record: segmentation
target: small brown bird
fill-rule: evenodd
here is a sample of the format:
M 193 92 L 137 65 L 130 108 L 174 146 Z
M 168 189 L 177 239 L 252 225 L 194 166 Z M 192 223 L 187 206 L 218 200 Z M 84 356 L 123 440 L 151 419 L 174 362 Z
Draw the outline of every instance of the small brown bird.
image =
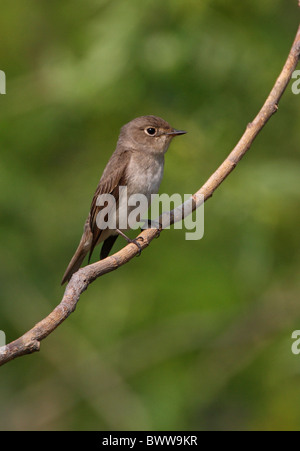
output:
M 179 135 L 185 134 L 185 131 L 172 128 L 166 121 L 158 117 L 149 115 L 136 118 L 122 127 L 116 148 L 105 168 L 92 201 L 89 215 L 85 223 L 83 233 L 78 247 L 66 270 L 62 280 L 62 284 L 70 280 L 71 276 L 79 269 L 85 257 L 89 252 L 89 260 L 96 245 L 103 242 L 100 259 L 106 258 L 119 234 L 129 242 L 133 242 L 139 247 L 137 240 L 131 240 L 125 235 L 128 225 L 119 230 L 119 224 L 124 224 L 124 217 L 128 218 L 130 210 L 127 203 L 127 198 L 134 194 L 142 194 L 146 196 L 148 201 L 148 208 L 150 205 L 151 195 L 157 193 L 162 179 L 164 166 L 164 156 L 173 137 Z M 102 208 L 96 200 L 103 194 L 112 194 L 116 202 L 116 228 L 100 227 L 96 217 Z M 126 198 L 120 194 L 120 187 L 127 187 Z

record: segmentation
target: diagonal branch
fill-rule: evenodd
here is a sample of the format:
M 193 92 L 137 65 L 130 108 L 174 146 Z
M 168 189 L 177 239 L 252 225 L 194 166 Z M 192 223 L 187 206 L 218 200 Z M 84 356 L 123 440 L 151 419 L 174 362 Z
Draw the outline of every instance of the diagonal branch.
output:
M 56 329 L 75 309 L 81 295 L 95 279 L 107 273 L 115 270 L 129 261 L 138 254 L 139 250 L 135 244 L 129 244 L 113 255 L 81 269 L 73 275 L 65 291 L 62 301 L 50 314 L 18 339 L 0 348 L 0 366 L 15 358 L 23 355 L 32 353 L 40 349 L 40 342 Z M 200 189 L 192 197 L 194 211 L 202 202 L 207 200 L 233 170 L 244 155 L 250 148 L 254 140 L 263 127 L 277 110 L 279 101 L 287 86 L 297 65 L 300 55 L 300 25 L 295 39 L 285 64 L 276 82 L 264 104 L 253 122 L 249 123 L 239 142 L 220 166 Z M 139 236 L 144 239 L 140 244 L 142 249 L 148 246 L 153 239 L 159 235 L 161 230 L 153 229 L 144 230 Z M 178 220 L 178 208 L 170 213 L 170 225 Z M 180 220 L 184 216 L 182 212 Z

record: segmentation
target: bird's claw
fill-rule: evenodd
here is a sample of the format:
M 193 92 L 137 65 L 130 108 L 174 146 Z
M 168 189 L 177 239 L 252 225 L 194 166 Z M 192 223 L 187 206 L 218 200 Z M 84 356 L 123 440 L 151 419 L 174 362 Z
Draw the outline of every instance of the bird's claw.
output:
M 156 238 L 159 238 L 161 232 L 163 227 L 161 223 L 157 221 L 153 221 L 149 219 L 147 219 L 146 221 L 145 219 L 144 227 L 141 228 L 141 231 L 154 228 L 155 229 L 158 231 Z
M 159 229 L 157 229 L 158 232 L 156 238 L 155 236 L 156 239 L 159 238 L 162 230 L 160 227 Z
M 140 236 L 135 239 L 131 240 L 131 243 L 134 243 L 138 248 L 138 253 L 137 257 L 139 257 L 141 254 L 142 248 L 139 242 L 138 242 L 139 240 L 143 242 L 144 240 L 144 238 Z

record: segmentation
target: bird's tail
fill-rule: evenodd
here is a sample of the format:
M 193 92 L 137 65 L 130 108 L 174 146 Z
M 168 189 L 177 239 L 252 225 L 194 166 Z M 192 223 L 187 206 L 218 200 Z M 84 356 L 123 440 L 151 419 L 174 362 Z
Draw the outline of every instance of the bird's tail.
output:
M 84 231 L 77 249 L 70 262 L 66 270 L 62 279 L 61 284 L 62 286 L 65 282 L 69 281 L 72 276 L 80 267 L 85 257 L 89 251 L 92 243 L 92 233 L 89 225 L 89 221 L 87 220 L 84 227 Z

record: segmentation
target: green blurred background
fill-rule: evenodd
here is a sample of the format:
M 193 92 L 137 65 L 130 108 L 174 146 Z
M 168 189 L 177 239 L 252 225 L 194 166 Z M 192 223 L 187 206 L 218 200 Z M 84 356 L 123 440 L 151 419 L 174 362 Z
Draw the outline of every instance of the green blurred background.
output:
M 139 257 L 115 272 L 96 280 L 82 296 L 75 312 L 41 344 L 41 352 L 11 361 L 0 369 L 0 429 L 5 430 L 193 430 L 300 429 L 300 357 L 291 354 L 292 331 L 300 328 L 299 178 L 300 160 L 299 148 L 300 96 L 294 95 L 289 85 L 277 113 L 256 140 L 250 152 L 205 205 L 205 235 L 201 241 L 185 241 L 184 230 L 167 230 Z M 281 69 L 296 33 L 299 20 L 296 0 L 201 0 L 132 1 L 84 0 L 17 0 L 2 2 L 0 20 L 0 68 L 7 76 L 7 94 L 0 96 L 0 205 L 1 211 L 0 328 L 11 342 L 44 317 L 59 303 L 64 291 L 59 281 L 77 245 L 96 185 L 115 145 L 121 125 L 144 113 L 159 115 L 176 127 L 188 130 L 188 134 L 173 142 L 167 155 L 161 193 L 194 193 L 221 163 L 260 108 Z M 124 244 L 120 238 L 116 250 Z

